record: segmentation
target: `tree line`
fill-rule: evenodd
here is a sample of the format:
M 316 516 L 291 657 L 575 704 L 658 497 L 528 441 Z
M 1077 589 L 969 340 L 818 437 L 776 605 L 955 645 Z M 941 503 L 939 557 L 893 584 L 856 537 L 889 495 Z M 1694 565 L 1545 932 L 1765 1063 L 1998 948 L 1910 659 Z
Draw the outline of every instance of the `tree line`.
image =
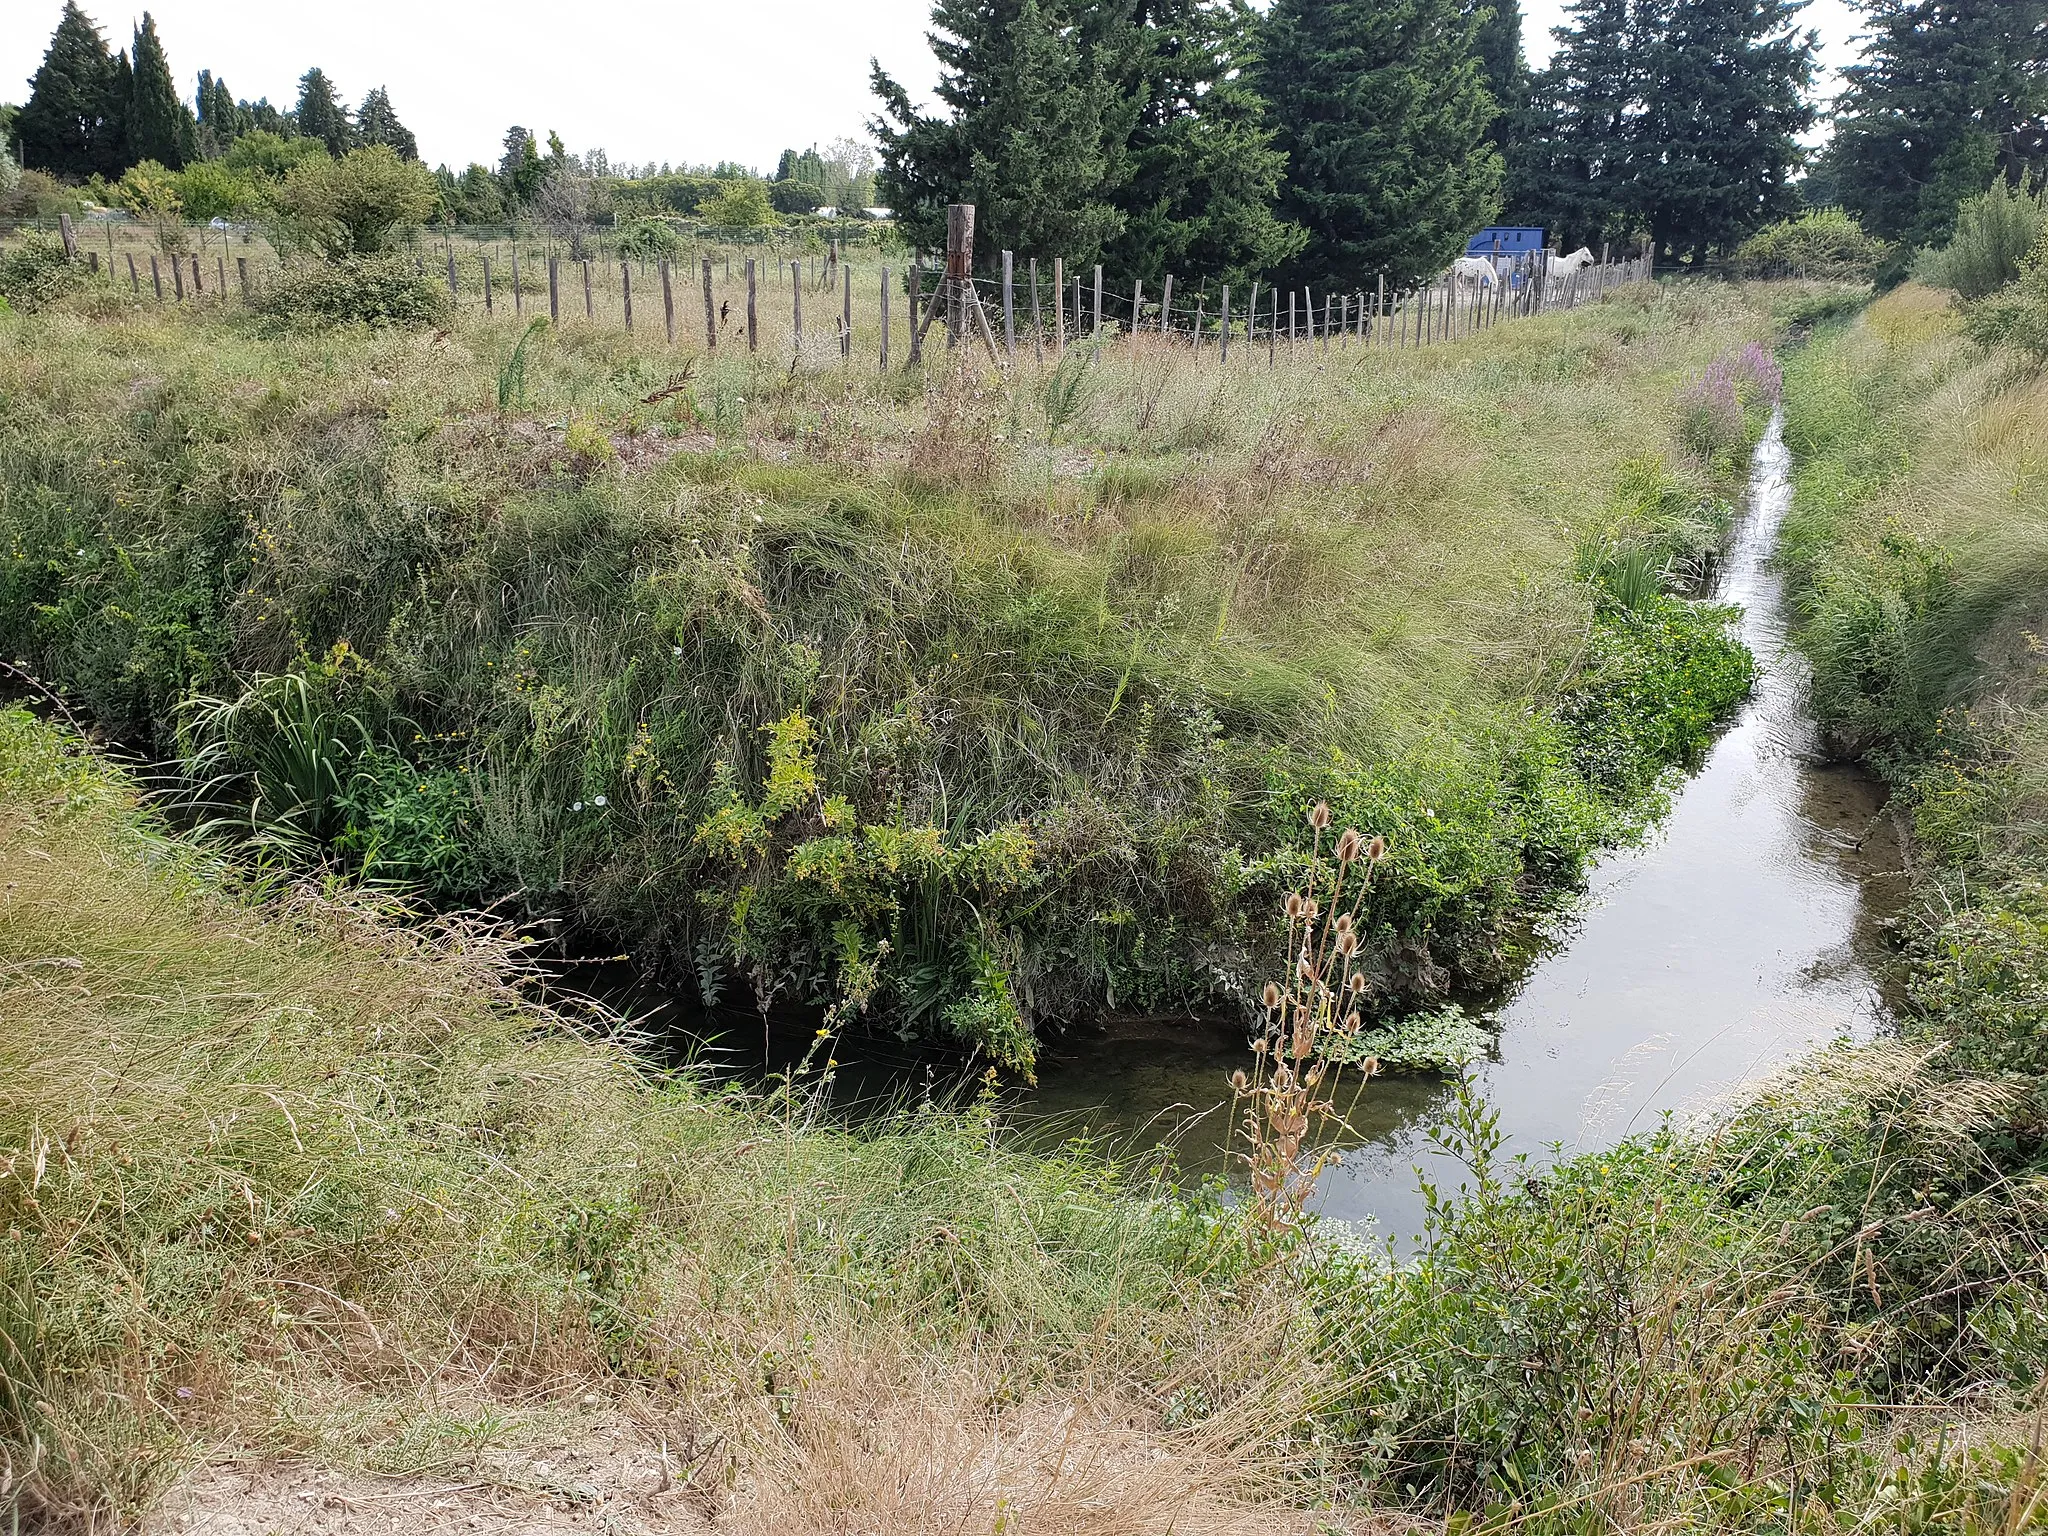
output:
M 1947 239 L 1959 203 L 1999 178 L 2024 180 L 2048 167 L 2048 0 L 1861 0 L 1866 32 L 1822 149 L 1814 153 L 1816 36 L 1798 24 L 1803 0 L 1574 0 L 1544 69 L 1526 64 L 1517 0 L 1278 0 L 1262 15 L 1243 0 L 933 0 L 931 43 L 941 68 L 934 106 L 926 109 L 874 64 L 876 157 L 852 140 L 785 153 L 771 178 L 739 165 L 622 167 L 515 125 L 497 164 L 434 172 L 439 217 L 464 224 L 536 217 L 571 232 L 617 217 L 692 213 L 731 226 L 882 201 L 915 246 L 941 246 L 948 202 L 977 204 L 979 261 L 1006 247 L 1157 282 L 1167 273 L 1347 286 L 1407 282 L 1440 269 L 1474 231 L 1494 221 L 1541 226 L 1555 247 L 1653 242 L 1663 262 L 1709 263 L 1800 208 L 1840 206 L 1901 253 Z M 25 104 L 1 127 L 30 168 L 72 181 L 182 173 L 185 212 L 212 208 L 317 152 L 332 158 L 377 145 L 412 163 L 419 147 L 380 86 L 351 111 L 320 68 L 306 70 L 291 109 L 241 99 L 205 70 L 191 104 L 181 100 L 153 19 L 145 11 L 128 47 L 115 53 L 74 0 L 68 0 Z

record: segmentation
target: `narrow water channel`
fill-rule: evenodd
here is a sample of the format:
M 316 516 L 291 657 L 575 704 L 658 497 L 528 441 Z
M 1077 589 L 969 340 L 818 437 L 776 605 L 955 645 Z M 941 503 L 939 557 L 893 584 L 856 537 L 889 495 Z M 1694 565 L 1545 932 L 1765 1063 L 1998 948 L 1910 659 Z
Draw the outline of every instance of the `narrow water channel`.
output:
M 1776 418 L 1755 451 L 1744 515 L 1716 583 L 1715 597 L 1743 608 L 1739 631 L 1763 666 L 1759 687 L 1649 840 L 1600 864 L 1576 913 L 1500 1009 L 1498 1058 L 1471 1069 L 1513 1151 L 1591 1150 L 1655 1125 L 1663 1113 L 1693 1114 L 1839 1034 L 1868 1034 L 1883 1016 L 1875 973 L 1880 918 L 1899 900 L 1898 853 L 1878 785 L 1857 768 L 1825 761 L 1805 704 L 1805 673 L 1787 641 L 1780 580 L 1769 561 L 1791 495 L 1789 454 Z M 1155 1031 L 1126 1030 L 1043 1064 L 1034 1111 L 1134 1137 L 1176 1136 L 1184 1163 L 1199 1166 L 1213 1159 L 1222 1128 L 1217 1105 L 1227 1072 L 1244 1059 L 1242 1032 L 1224 1029 L 1192 1040 L 1184 1021 Z M 1325 1177 L 1317 1198 L 1326 1216 L 1376 1223 L 1382 1234 L 1406 1238 L 1420 1228 L 1419 1172 L 1455 1189 L 1462 1170 L 1433 1149 L 1428 1132 L 1441 1121 L 1449 1088 L 1441 1079 L 1409 1077 L 1373 1081 L 1351 1117 L 1364 1139 Z

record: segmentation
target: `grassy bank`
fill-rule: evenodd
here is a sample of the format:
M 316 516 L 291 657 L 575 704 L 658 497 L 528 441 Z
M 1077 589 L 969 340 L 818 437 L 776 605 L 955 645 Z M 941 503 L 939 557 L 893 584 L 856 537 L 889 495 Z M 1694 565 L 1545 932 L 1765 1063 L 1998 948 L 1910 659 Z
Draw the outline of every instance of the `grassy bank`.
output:
M 1316 1227 L 1275 1240 L 1240 1208 L 1165 1188 L 1076 1148 L 1056 1157 L 1020 1152 L 989 1115 L 915 1111 L 855 1135 L 814 1122 L 802 1096 L 753 1096 L 652 1067 L 598 1021 L 549 1015 L 511 986 L 517 951 L 473 924 L 393 926 L 354 897 L 260 889 L 135 809 L 128 781 L 20 711 L 0 715 L 0 1498 L 31 1527 L 123 1527 L 207 1463 L 320 1469 L 346 1531 L 351 1507 L 465 1511 L 535 1529 L 548 1509 L 690 1529 L 987 1533 L 1463 1529 L 1500 1532 L 2038 1529 L 2043 1490 L 2026 1413 L 2042 1337 L 2038 1191 L 1986 1162 L 2014 1099 L 1998 1081 L 1939 1073 L 1895 1045 L 1828 1054 L 1697 1140 L 1662 1134 L 1532 1175 L 1498 1155 L 1485 1111 L 1466 1102 L 1445 1132 L 1472 1166 L 1467 1197 L 1439 1203 L 1420 1256 L 1400 1267 Z M 627 1440 L 639 1479 L 595 1485 L 560 1469 L 602 1435 Z
M 0 322 L 0 643 L 120 738 L 184 760 L 213 786 L 211 811 L 292 861 L 320 860 L 429 899 L 583 924 L 713 998 L 803 1004 L 972 1041 L 1027 1069 L 1037 1026 L 1097 1011 L 1228 1004 L 1254 991 L 1264 926 L 1301 867 L 1302 810 L 1319 797 L 1395 849 L 1368 923 L 1377 1011 L 1393 1013 L 1498 970 L 1510 919 L 1653 810 L 1660 774 L 1697 754 L 1749 676 L 1718 618 L 1666 598 L 1716 545 L 1751 424 L 1683 394 L 1711 363 L 1773 328 L 1766 301 L 1649 290 L 1421 352 L 1310 352 L 1275 371 L 1118 347 L 1015 376 L 791 370 L 729 354 L 688 373 L 656 342 L 578 326 L 534 334 L 470 319 L 433 335 L 279 334 L 91 292 Z

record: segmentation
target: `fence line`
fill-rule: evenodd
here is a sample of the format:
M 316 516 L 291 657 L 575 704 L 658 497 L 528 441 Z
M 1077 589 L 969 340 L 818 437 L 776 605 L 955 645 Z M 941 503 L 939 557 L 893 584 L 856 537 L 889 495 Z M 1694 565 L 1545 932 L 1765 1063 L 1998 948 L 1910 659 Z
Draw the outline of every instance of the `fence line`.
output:
M 636 274 L 641 313 L 658 287 L 666 344 L 679 346 L 674 282 L 701 280 L 705 352 L 726 345 L 763 349 L 762 306 L 787 305 L 779 353 L 796 363 L 855 358 L 855 283 L 880 277 L 871 330 L 879 369 L 892 364 L 892 300 L 900 291 L 911 323 L 907 365 L 922 363 L 928 332 L 942 320 L 946 350 L 971 349 L 1006 367 L 1027 350 L 1035 363 L 1115 335 L 1215 353 L 1219 362 L 1279 364 L 1283 342 L 1289 360 L 1340 350 L 1417 348 L 1467 338 L 1503 323 L 1597 301 L 1615 288 L 1653 275 L 1648 253 L 1571 268 L 1547 251 L 1493 260 L 1491 280 L 1461 280 L 1452 272 L 1413 287 L 1288 285 L 1284 291 L 1258 278 L 1240 297 L 1229 284 L 1188 284 L 1167 273 L 1155 297 L 1141 279 L 1120 290 L 1097 264 L 1085 276 L 1057 255 L 1046 262 L 1001 251 L 998 275 L 977 278 L 963 268 L 959 249 L 946 267 L 912 256 L 905 269 L 884 261 L 856 265 L 835 243 L 820 251 L 768 258 L 696 252 L 693 261 L 571 258 L 519 244 L 461 249 L 444 237 L 436 265 L 454 303 L 495 316 L 509 278 L 513 316 L 524 319 L 528 299 L 545 295 L 551 320 L 563 322 L 562 279 L 581 284 L 583 324 L 615 323 L 628 334 L 636 330 Z M 248 252 L 235 257 L 236 283 L 229 285 L 224 239 L 208 283 L 198 254 L 148 252 L 148 290 L 158 302 L 244 302 L 255 299 L 267 273 L 253 271 Z M 143 295 L 143 273 L 131 249 L 124 272 L 133 294 Z M 816 297 L 825 321 L 805 335 L 804 301 Z M 78 234 L 67 215 L 59 220 L 67 251 L 81 256 Z M 118 282 L 110 237 L 105 274 Z M 429 272 L 424 249 L 414 248 L 416 270 Z M 98 252 L 87 251 L 93 270 L 101 271 Z

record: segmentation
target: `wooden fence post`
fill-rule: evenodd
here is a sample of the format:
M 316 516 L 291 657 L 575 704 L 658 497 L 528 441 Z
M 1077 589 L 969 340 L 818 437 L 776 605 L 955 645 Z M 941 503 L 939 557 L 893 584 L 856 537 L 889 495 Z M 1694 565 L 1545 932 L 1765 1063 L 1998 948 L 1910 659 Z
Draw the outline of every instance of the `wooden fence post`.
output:
M 67 260 L 78 260 L 78 246 L 75 232 L 70 215 L 66 213 L 59 213 L 60 234 Z
M 1015 356 L 1015 310 L 1013 286 L 1013 253 L 1007 249 L 1001 252 L 1004 312 L 1004 329 L 1006 353 L 1013 361 Z
M 586 303 L 586 320 L 594 323 L 594 298 L 592 284 L 591 261 L 585 257 L 581 262 L 584 295 Z
M 1260 282 L 1255 279 L 1251 286 L 1246 310 L 1247 322 L 1247 333 L 1246 346 L 1248 355 L 1255 360 L 1256 352 L 1256 331 L 1257 301 L 1259 294 Z
M 548 266 L 548 278 L 549 310 L 551 322 L 559 324 L 558 258 L 551 253 L 547 258 Z
M 842 301 L 841 330 L 841 347 L 842 359 L 850 361 L 852 336 L 852 306 L 850 273 L 841 271 L 837 256 L 837 243 L 836 238 L 833 244 L 833 265 L 834 281 L 839 285 Z
M 174 256 L 170 263 L 172 272 L 175 298 L 182 302 L 185 297 L 185 287 L 182 272 L 182 262 Z
M 675 313 L 670 260 L 664 256 L 657 264 L 662 293 L 666 343 L 672 347 L 675 341 Z
M 523 317 L 523 299 L 521 288 L 516 243 L 513 243 L 509 258 L 515 311 L 515 317 Z
M 150 267 L 156 300 L 161 303 L 163 299 L 163 289 L 159 264 L 156 254 L 152 253 L 150 257 Z
M 195 298 L 203 296 L 202 270 L 200 266 L 198 255 L 194 254 L 190 258 L 193 283 L 193 290 Z
M 1141 328 L 1142 302 L 1142 279 L 1135 279 L 1134 284 L 1132 321 L 1129 333 L 1134 342 Z
M 1056 352 L 1063 353 L 1067 344 L 1064 264 L 1063 258 L 1056 256 L 1053 263 L 1052 281 L 1055 301 L 1055 326 Z
M 803 328 L 801 302 L 802 280 L 801 257 L 791 263 L 793 306 L 793 344 L 795 356 L 801 356 L 803 338 Z
M 620 265 L 622 282 L 621 287 L 623 319 L 626 331 L 630 333 L 633 329 L 633 315 L 630 265 L 629 261 L 621 260 Z
M 945 288 L 946 296 L 947 346 L 949 350 L 957 348 L 965 328 L 972 281 L 972 253 L 976 205 L 961 203 L 948 204 Z
M 225 260 L 224 253 L 217 253 L 216 257 L 217 277 L 217 292 L 225 299 L 226 293 Z
M 1270 294 L 1269 355 L 1269 370 L 1277 368 L 1277 344 L 1279 317 L 1278 291 L 1275 287 Z
M 1031 286 L 1031 305 L 1034 357 L 1035 363 L 1042 368 L 1043 360 L 1043 335 L 1039 288 L 1038 260 L 1035 256 L 1029 259 L 1029 274 Z
M 446 256 L 446 269 L 448 286 L 452 300 L 459 298 L 456 264 L 451 249 Z
M 757 270 L 755 258 L 747 257 L 745 265 L 747 292 L 746 314 L 748 346 L 751 354 L 758 349 L 758 334 L 756 300 Z
M 1297 308 L 1298 290 L 1290 288 L 1288 296 L 1287 319 L 1287 331 L 1290 348 L 1290 361 L 1294 360 L 1297 342 Z
M 701 272 L 707 344 L 707 350 L 715 350 L 717 339 L 716 316 L 713 285 L 712 260 L 708 255 L 701 259 Z
M 890 284 L 890 269 L 884 265 L 881 269 L 880 294 L 880 332 L 879 371 L 886 372 L 889 365 L 890 318 L 891 297 Z
M 1161 303 L 1161 315 L 1160 332 L 1163 337 L 1171 334 L 1171 307 L 1173 287 L 1173 274 L 1167 273 L 1164 278 Z M 1199 327 L 1197 333 L 1197 342 L 1199 345 Z
M 139 296 L 139 275 L 132 251 L 126 256 L 128 268 L 131 276 L 131 288 L 134 293 Z
M 494 296 L 491 261 L 489 255 L 480 256 L 482 279 L 483 300 L 487 315 L 494 312 Z
M 922 270 L 920 261 L 913 257 L 909 275 L 909 322 L 910 344 L 908 364 L 914 366 L 922 361 L 923 326 L 920 322 L 920 311 L 923 306 L 922 281 Z
M 1101 335 L 1103 323 L 1103 268 L 1098 263 L 1094 268 L 1094 296 L 1093 333 L 1098 339 Z
M 1227 365 L 1230 334 L 1230 287 L 1225 283 L 1222 287 L 1221 300 L 1220 333 L 1220 362 Z

